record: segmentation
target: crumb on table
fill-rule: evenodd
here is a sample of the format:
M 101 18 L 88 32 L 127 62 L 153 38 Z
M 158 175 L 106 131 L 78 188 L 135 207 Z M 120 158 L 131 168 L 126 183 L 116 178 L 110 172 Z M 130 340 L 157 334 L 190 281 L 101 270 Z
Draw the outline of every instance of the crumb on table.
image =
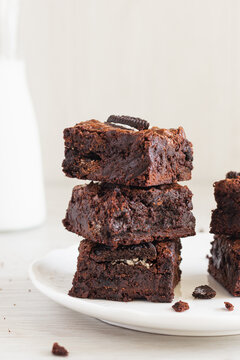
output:
M 52 350 L 52 354 L 56 355 L 57 356 L 68 356 L 68 351 L 62 346 L 60 346 L 56 341 L 53 345 Z

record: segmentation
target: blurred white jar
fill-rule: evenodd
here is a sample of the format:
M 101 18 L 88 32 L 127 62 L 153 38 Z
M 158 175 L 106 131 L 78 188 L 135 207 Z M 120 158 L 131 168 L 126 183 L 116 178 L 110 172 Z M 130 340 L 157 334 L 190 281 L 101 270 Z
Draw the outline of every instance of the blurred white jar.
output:
M 45 202 L 41 161 L 40 146 L 36 119 L 29 90 L 27 84 L 24 61 L 17 54 L 17 41 L 16 41 L 18 22 L 19 0 L 0 0 L 0 22 L 1 26 L 0 37 L 0 231 L 6 231 L 30 228 L 41 224 L 45 218 Z

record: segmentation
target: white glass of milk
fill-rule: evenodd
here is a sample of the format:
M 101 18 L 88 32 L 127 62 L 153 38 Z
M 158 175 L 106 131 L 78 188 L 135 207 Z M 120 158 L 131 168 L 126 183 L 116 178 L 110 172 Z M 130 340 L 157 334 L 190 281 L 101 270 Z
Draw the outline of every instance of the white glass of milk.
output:
M 36 119 L 29 90 L 27 83 L 24 62 L 18 54 L 17 43 L 17 35 L 19 4 L 19 0 L 0 0 L 0 231 L 7 231 L 24 229 L 36 226 L 43 222 L 45 218 L 45 202 L 41 161 L 40 147 Z

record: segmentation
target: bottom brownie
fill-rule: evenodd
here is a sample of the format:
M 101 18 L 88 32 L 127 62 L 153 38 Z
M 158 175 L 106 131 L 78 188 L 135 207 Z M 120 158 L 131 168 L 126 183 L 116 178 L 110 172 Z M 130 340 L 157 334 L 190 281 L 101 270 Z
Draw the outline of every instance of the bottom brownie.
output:
M 154 302 L 171 302 L 174 296 L 174 288 L 180 280 L 181 272 L 179 267 L 181 260 L 181 244 L 179 239 L 172 241 L 156 241 L 152 243 L 144 243 L 137 245 L 121 246 L 113 249 L 105 245 L 95 243 L 89 240 L 81 240 L 79 248 L 79 254 L 77 268 L 73 281 L 73 286 L 69 293 L 72 297 L 126 301 L 130 301 L 136 299 L 144 299 Z
M 209 266 L 208 270 L 210 274 L 234 296 L 240 296 L 240 238 L 234 239 L 229 236 L 223 235 L 215 235 L 212 244 L 211 252 L 212 256 L 209 260 Z

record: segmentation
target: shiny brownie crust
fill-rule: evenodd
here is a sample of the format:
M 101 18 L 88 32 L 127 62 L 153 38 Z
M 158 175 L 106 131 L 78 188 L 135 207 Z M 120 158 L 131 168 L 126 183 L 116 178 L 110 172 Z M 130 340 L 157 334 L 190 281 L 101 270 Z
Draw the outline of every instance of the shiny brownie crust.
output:
M 192 144 L 186 138 L 183 128 L 173 129 L 162 129 L 155 127 L 146 130 L 136 131 L 117 127 L 109 123 L 102 123 L 96 120 L 88 120 L 90 121 L 82 122 L 64 130 L 65 150 L 65 158 L 63 162 L 63 171 L 69 177 L 121 184 L 129 186 L 153 186 L 163 184 L 168 184 L 178 181 L 183 181 L 191 179 L 191 175 L 193 156 Z
M 63 223 L 67 230 L 71 231 L 88 239 L 111 246 L 136 244 L 143 242 L 151 242 L 157 239 L 172 239 L 195 235 L 195 219 L 192 213 L 192 193 L 187 187 L 176 184 L 147 188 L 136 188 L 103 183 L 92 183 L 88 185 L 81 185 L 74 187 L 71 199 Z
M 211 253 L 212 255 L 209 260 L 209 266 L 208 270 L 211 275 L 234 296 L 240 296 L 240 238 L 233 238 L 229 236 L 223 235 L 215 235 L 212 244 Z
M 179 267 L 181 259 L 180 255 L 181 249 L 181 244 L 179 238 L 174 241 L 157 241 L 153 243 L 145 243 L 137 245 L 123 246 L 113 249 L 88 240 L 81 241 L 79 248 L 79 254 L 77 266 L 77 270 L 74 277 L 72 289 L 68 292 L 70 296 L 82 298 L 103 299 L 121 301 L 130 301 L 136 299 L 144 299 L 154 302 L 171 302 L 174 296 L 174 288 L 180 280 L 181 275 L 181 271 Z

